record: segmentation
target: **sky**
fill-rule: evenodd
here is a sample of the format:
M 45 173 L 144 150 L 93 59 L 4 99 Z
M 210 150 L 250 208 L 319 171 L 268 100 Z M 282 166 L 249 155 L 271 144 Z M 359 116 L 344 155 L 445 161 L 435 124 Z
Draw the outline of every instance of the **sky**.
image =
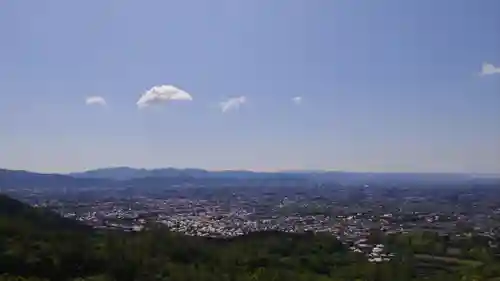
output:
M 139 1 L 131 0 L 47 1 L 7 0 L 0 4 L 0 167 L 45 172 L 67 172 L 114 166 L 153 168 L 166 167 L 192 167 L 212 170 L 245 169 L 265 171 L 309 169 L 385 172 L 437 172 L 500 173 L 500 67 L 500 0 L 407 0 L 312 1 L 308 0 L 225 0 Z

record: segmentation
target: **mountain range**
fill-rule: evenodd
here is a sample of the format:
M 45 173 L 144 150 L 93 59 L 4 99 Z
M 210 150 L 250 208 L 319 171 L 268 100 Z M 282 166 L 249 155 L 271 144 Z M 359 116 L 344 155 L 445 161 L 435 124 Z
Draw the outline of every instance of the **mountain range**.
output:
M 179 177 L 202 178 L 241 179 L 263 179 L 280 178 L 313 179 L 311 180 L 344 181 L 350 182 L 357 181 L 364 182 L 368 181 L 429 182 L 458 182 L 474 180 L 500 179 L 500 175 L 478 174 L 450 173 L 380 173 L 358 172 L 329 171 L 313 170 L 300 170 L 273 172 L 257 172 L 245 170 L 236 170 L 210 171 L 202 169 L 187 168 L 187 169 L 170 168 L 154 169 L 146 169 L 126 167 L 111 167 L 68 174 L 76 178 L 95 179 L 131 180 L 132 179 L 153 177 L 166 178 Z
M 83 172 L 71 173 L 69 175 L 76 178 L 108 179 L 119 180 L 128 180 L 140 178 L 147 178 L 151 177 L 160 178 L 171 178 L 175 177 L 194 178 L 213 178 L 236 179 L 264 179 L 281 177 L 294 178 L 305 178 L 303 176 L 311 173 L 291 172 L 258 172 L 243 170 L 207 171 L 209 170 L 190 168 L 183 169 L 173 168 L 150 169 L 123 167 L 113 167 L 111 168 L 106 168 L 91 170 Z
M 202 186 L 235 185 L 257 186 L 306 185 L 318 183 L 331 183 L 341 185 L 358 185 L 362 184 L 379 185 L 417 185 L 422 184 L 427 185 L 442 184 L 446 185 L 463 184 L 500 184 L 500 176 L 444 173 L 366 173 L 334 171 L 298 171 L 276 172 L 257 172 L 241 170 L 211 171 L 200 169 L 179 169 L 175 168 L 155 169 L 141 169 L 126 167 L 112 167 L 67 174 L 44 174 L 24 171 L 0 169 L 0 188 L 51 188 L 72 187 L 79 188 L 104 186 L 109 187 L 157 187 L 190 184 Z

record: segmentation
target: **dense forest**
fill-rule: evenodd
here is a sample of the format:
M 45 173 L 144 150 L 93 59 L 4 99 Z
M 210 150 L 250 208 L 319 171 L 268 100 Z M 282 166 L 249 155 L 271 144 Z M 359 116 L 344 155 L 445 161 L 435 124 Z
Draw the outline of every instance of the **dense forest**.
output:
M 308 233 L 298 234 L 271 232 L 262 232 L 229 239 L 214 239 L 185 236 L 170 232 L 160 225 L 151 225 L 144 231 L 133 233 L 95 230 L 45 210 L 31 207 L 8 197 L 0 195 L 0 280 L 64 280 L 95 281 L 116 280 L 120 281 L 147 280 L 201 281 L 248 280 L 332 280 L 441 280 L 500 280 L 500 263 L 486 241 L 474 236 L 457 243 L 446 237 L 431 233 L 418 233 L 390 236 L 376 232 L 369 238 L 371 243 L 384 243 L 397 254 L 390 262 L 370 263 L 363 254 L 350 251 L 347 246 L 330 235 Z M 448 249 L 459 249 L 451 258 Z

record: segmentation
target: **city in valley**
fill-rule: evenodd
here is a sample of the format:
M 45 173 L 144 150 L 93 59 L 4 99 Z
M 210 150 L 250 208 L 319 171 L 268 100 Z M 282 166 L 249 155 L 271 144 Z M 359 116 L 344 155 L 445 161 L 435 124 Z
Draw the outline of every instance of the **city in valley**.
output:
M 4 170 L 2 192 L 35 206 L 48 207 L 65 217 L 74 219 L 99 229 L 117 229 L 125 231 L 140 231 L 152 224 L 161 224 L 173 231 L 195 236 L 230 237 L 258 231 L 307 232 L 321 232 L 330 234 L 350 245 L 350 250 L 368 253 L 373 261 L 390 260 L 391 253 L 384 254 L 383 245 L 370 244 L 369 238 L 375 231 L 387 234 L 420 231 L 430 231 L 457 239 L 474 235 L 486 237 L 492 250 L 499 246 L 495 243 L 500 235 L 500 200 L 498 193 L 500 182 L 497 178 L 459 175 L 424 175 L 324 173 L 267 173 L 236 172 L 199 174 L 190 172 L 133 178 L 94 177 L 93 172 L 71 175 L 43 175 Z M 8 179 L 10 174 L 23 173 L 13 181 Z M 53 177 L 59 177 L 56 183 Z
M 500 281 L 500 0 L 378 1 L 61 1 L 13 1 L 0 1 L 0 242 L 0 281 Z

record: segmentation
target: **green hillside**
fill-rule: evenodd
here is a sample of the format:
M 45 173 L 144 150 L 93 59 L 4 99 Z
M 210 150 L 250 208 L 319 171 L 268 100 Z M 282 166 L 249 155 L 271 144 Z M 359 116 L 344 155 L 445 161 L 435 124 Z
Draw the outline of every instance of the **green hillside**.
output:
M 462 263 L 452 260 L 428 258 L 424 260 L 410 254 L 396 258 L 392 261 L 380 264 L 369 263 L 363 255 L 348 251 L 347 247 L 331 236 L 310 234 L 292 234 L 273 232 L 256 233 L 226 240 L 189 237 L 173 233 L 158 226 L 151 227 L 146 231 L 138 233 L 106 232 L 96 232 L 69 220 L 61 218 L 49 212 L 33 208 L 5 196 L 0 196 L 0 276 L 0 280 L 117 280 L 121 281 L 146 280 L 204 281 L 245 280 L 333 280 L 489 280 L 496 276 L 494 261 L 488 262 Z

